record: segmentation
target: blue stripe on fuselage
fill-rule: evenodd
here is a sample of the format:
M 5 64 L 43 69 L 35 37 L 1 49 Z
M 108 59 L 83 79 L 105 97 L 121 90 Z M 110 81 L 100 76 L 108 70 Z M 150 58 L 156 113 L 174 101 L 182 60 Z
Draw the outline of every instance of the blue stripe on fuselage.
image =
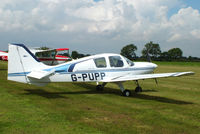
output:
M 60 66 L 47 69 L 44 69 L 44 71 L 50 71 L 55 70 L 55 72 L 68 72 L 68 69 L 71 64 L 64 64 L 66 65 L 62 65 Z
M 123 72 L 132 71 L 136 71 L 149 70 L 149 71 L 155 69 L 151 67 L 146 67 L 140 68 L 142 67 L 138 68 L 127 68 L 113 69 L 102 69 L 92 70 L 88 70 L 76 71 L 72 73 L 84 73 L 99 72 Z M 59 72 L 57 73 L 64 74 L 71 74 L 71 72 Z
M 148 70 L 152 70 L 155 68 L 149 67 L 145 67 L 141 68 L 141 67 L 139 68 L 128 68 L 112 69 L 105 69 L 101 70 L 103 69 L 95 70 L 87 70 L 72 72 L 74 73 L 83 73 L 98 72 L 118 72 L 122 71 L 120 72 L 133 71 L 137 71 Z M 61 74 L 69 74 L 73 73 L 71 72 L 66 71 L 67 69 L 70 65 L 69 63 L 68 66 L 64 66 L 66 65 L 59 67 L 61 68 L 57 68 L 56 72 L 56 73 Z M 21 72 L 19 73 L 11 73 L 7 75 L 10 76 L 24 76 L 28 74 L 29 73 L 31 72 Z M 52 69 L 56 69 L 56 68 L 52 68 L 49 70 L 44 70 L 47 71 L 51 71 Z
M 20 72 L 18 73 L 9 73 L 8 76 L 25 76 L 29 73 L 31 72 Z
M 48 71 L 55 70 L 55 72 L 73 72 L 73 70 L 76 64 L 89 60 L 91 59 L 86 59 L 88 60 L 85 60 L 77 62 L 70 64 L 61 65 L 57 67 L 55 67 L 48 69 L 44 69 L 44 71 Z

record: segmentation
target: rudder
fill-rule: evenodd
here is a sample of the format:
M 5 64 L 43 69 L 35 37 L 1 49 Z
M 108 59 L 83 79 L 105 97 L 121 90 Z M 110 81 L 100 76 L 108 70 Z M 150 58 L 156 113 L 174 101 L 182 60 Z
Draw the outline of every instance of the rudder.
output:
M 28 83 L 30 82 L 28 78 L 27 79 L 27 74 L 36 69 L 41 68 L 46 66 L 38 60 L 30 51 L 25 45 L 21 44 L 9 44 L 8 48 L 9 52 L 8 53 L 9 57 L 8 62 L 8 80 L 10 80 L 24 83 Z

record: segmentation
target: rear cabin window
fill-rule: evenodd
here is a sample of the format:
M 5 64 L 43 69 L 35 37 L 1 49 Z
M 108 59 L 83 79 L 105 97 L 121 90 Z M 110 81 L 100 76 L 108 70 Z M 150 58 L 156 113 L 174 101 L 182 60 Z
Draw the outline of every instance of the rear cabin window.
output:
M 106 68 L 107 66 L 106 61 L 104 57 L 100 58 L 94 59 L 95 64 L 97 68 Z
M 112 67 L 123 67 L 124 65 L 124 64 L 120 56 L 110 56 L 109 59 L 111 68 Z

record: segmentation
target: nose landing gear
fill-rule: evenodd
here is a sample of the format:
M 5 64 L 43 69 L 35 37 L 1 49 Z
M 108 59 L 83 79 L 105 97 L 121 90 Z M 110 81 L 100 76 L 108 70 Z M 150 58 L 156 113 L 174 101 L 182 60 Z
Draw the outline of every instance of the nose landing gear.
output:
M 138 92 L 142 92 L 142 89 L 139 84 L 138 80 L 136 80 L 136 83 L 137 87 L 135 88 L 135 92 L 138 93 Z
M 131 95 L 131 91 L 126 89 L 125 91 L 123 84 L 121 83 L 123 82 L 120 82 L 116 83 L 119 87 L 122 92 L 122 95 L 126 97 L 132 96 Z

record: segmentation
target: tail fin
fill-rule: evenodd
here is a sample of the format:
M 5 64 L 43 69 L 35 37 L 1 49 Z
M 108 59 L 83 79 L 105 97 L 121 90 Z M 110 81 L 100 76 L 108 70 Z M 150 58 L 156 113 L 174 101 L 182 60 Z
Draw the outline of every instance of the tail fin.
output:
M 8 65 L 8 80 L 10 80 L 25 83 L 30 83 L 30 81 L 27 77 L 27 74 L 31 72 L 32 70 L 40 68 L 47 66 L 45 65 L 38 60 L 30 51 L 25 45 L 21 44 L 9 44 L 9 51 L 8 56 L 9 54 Z

